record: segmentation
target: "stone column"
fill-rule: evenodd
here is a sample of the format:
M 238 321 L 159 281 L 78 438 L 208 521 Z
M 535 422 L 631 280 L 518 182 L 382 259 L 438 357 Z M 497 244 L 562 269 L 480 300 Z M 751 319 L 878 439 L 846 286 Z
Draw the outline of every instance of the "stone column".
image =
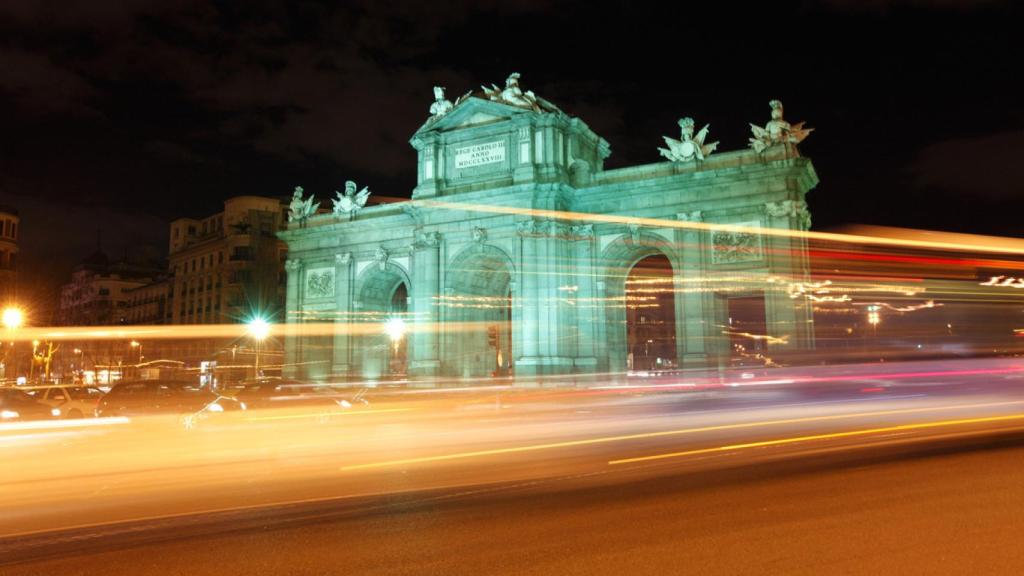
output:
M 786 339 L 786 343 L 770 343 L 769 348 L 776 351 L 812 348 L 813 344 L 812 314 L 810 304 L 805 297 L 790 298 L 783 284 L 778 287 L 765 293 L 767 330 L 770 336 Z M 765 241 L 769 273 L 783 276 L 789 282 L 803 282 L 809 280 L 806 252 L 806 240 L 766 234 Z M 786 200 L 766 203 L 764 207 L 768 228 L 796 230 L 806 230 L 810 224 L 810 216 L 805 201 Z
M 409 375 L 419 377 L 434 377 L 440 374 L 440 365 L 439 344 L 442 324 L 439 313 L 438 300 L 441 295 L 440 254 L 441 234 L 436 232 L 418 234 L 412 246 L 411 310 L 414 324 L 410 340 L 409 363 Z
M 607 329 L 609 314 L 607 306 L 606 279 L 599 279 L 594 282 L 593 292 L 595 299 L 594 309 L 595 327 L 595 344 L 594 348 L 597 359 L 597 367 L 599 372 L 607 372 L 611 369 L 609 356 L 608 333 Z M 597 261 L 596 266 L 603 267 L 603 263 Z
M 569 226 L 551 221 L 534 221 L 519 222 L 517 228 L 521 241 L 520 279 L 522 308 L 520 341 L 522 353 L 516 358 L 515 373 L 520 376 L 572 373 L 575 353 L 574 318 L 561 288 L 571 284 L 571 270 L 566 270 L 569 252 L 568 243 Z
M 288 259 L 285 264 L 287 275 L 285 320 L 286 326 L 284 364 L 282 370 L 282 376 L 286 378 L 296 378 L 300 376 L 299 364 L 302 360 L 301 333 L 301 289 L 302 285 L 301 281 L 303 264 L 300 259 Z
M 578 339 L 577 340 L 576 363 L 577 371 L 590 373 L 598 371 L 596 346 L 598 325 L 603 319 L 598 316 L 596 284 L 594 266 L 595 237 L 592 224 L 573 226 L 571 230 L 574 250 L 574 259 L 576 263 L 574 293 Z
M 518 278 L 520 319 L 517 332 L 514 336 L 518 354 L 515 360 L 517 367 L 521 360 L 529 358 L 534 360 L 538 355 L 538 332 L 539 328 L 538 309 L 539 294 L 538 281 L 539 271 L 537 267 L 538 260 L 536 230 L 537 221 L 528 220 L 516 223 L 519 242 Z
M 694 228 L 676 228 L 676 242 L 681 248 L 681 269 L 674 274 L 674 286 L 680 297 L 675 298 L 677 357 L 682 367 L 689 368 L 704 367 L 708 362 L 708 338 L 712 319 L 708 317 L 714 310 L 713 295 L 703 290 L 707 273 L 706 266 L 707 259 L 706 231 Z M 687 222 L 703 222 L 703 214 L 700 210 L 691 212 L 677 214 L 677 220 Z
M 335 254 L 335 328 L 333 338 L 333 348 L 332 375 L 336 377 L 345 377 L 350 375 L 351 367 L 351 344 L 350 325 L 352 314 L 352 292 L 353 286 L 352 255 L 348 252 Z

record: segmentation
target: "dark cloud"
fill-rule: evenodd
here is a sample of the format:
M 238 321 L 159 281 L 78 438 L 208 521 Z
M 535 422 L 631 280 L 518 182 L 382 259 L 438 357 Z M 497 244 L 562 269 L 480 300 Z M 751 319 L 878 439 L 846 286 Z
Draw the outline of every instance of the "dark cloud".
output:
M 47 54 L 29 51 L 22 48 L 0 48 L 0 69 L 5 71 L 0 93 L 5 94 L 17 108 L 33 115 L 93 113 L 86 104 L 89 98 L 95 96 L 95 91 L 85 79 L 77 73 L 54 64 Z
M 920 188 L 1002 200 L 1020 199 L 1024 174 L 1024 129 L 977 137 L 959 138 L 937 142 L 929 145 L 919 152 L 910 168 L 915 186 Z

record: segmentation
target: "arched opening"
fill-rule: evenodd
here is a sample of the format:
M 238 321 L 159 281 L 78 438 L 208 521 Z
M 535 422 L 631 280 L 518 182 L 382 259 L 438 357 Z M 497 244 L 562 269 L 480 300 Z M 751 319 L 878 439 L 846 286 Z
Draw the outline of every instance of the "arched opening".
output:
M 673 269 L 668 258 L 660 253 L 642 258 L 630 270 L 625 281 L 625 289 L 627 368 L 634 370 L 653 370 L 675 368 L 677 364 L 675 303 Z
M 406 320 L 408 308 L 408 288 L 403 281 L 395 289 L 389 304 L 389 318 L 385 321 L 390 323 L 388 334 L 391 344 L 389 351 L 388 372 L 391 377 L 400 377 L 407 374 L 408 356 L 408 337 L 405 329 L 407 325 Z
M 493 247 L 479 246 L 458 258 L 448 270 L 447 294 L 443 300 L 450 329 L 447 337 L 446 372 L 455 376 L 481 378 L 510 374 L 513 361 L 511 287 L 512 272 L 510 262 L 504 253 Z
M 388 264 L 382 268 L 376 266 L 366 271 L 359 281 L 356 294 L 357 318 L 362 327 L 353 347 L 353 359 L 358 365 L 358 373 L 366 380 L 403 376 L 407 373 L 408 345 L 407 322 L 409 281 L 404 271 L 393 264 Z

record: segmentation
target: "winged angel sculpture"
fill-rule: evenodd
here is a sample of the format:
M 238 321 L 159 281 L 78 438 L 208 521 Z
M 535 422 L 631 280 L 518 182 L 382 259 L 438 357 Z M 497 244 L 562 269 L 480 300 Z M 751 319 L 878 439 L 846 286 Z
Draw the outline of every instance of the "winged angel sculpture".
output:
M 304 226 L 306 221 L 318 211 L 320 202 L 314 202 L 314 196 L 312 195 L 308 198 L 302 199 L 303 189 L 301 186 L 296 186 L 294 190 L 292 199 L 289 205 L 289 209 L 288 218 L 289 222 L 299 222 L 300 226 Z
M 814 128 L 804 128 L 804 121 L 792 125 L 783 118 L 783 103 L 776 99 L 769 102 L 771 109 L 771 119 L 764 128 L 751 124 L 753 137 L 749 139 L 750 147 L 759 153 L 773 145 L 782 143 L 787 144 L 799 144 L 812 132 Z
M 676 162 L 683 162 L 691 160 L 698 160 L 702 161 L 716 149 L 719 142 L 704 143 L 709 131 L 709 125 L 706 125 L 694 136 L 694 122 L 692 118 L 686 117 L 678 121 L 681 131 L 681 135 L 679 140 L 667 136 L 663 138 L 668 148 L 658 148 L 661 155 L 671 161 Z
M 355 182 L 351 181 L 346 181 L 344 194 L 336 191 L 337 198 L 332 200 L 333 204 L 333 211 L 334 215 L 353 215 L 364 207 L 370 194 L 367 186 L 358 192 Z

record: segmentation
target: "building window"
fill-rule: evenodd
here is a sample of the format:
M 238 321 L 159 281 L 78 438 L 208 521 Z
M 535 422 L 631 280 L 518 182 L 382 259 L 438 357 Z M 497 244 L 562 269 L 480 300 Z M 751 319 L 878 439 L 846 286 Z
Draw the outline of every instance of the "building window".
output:
M 252 259 L 252 255 L 251 250 L 249 246 L 236 246 L 230 257 L 230 260 L 235 261 L 247 261 Z

